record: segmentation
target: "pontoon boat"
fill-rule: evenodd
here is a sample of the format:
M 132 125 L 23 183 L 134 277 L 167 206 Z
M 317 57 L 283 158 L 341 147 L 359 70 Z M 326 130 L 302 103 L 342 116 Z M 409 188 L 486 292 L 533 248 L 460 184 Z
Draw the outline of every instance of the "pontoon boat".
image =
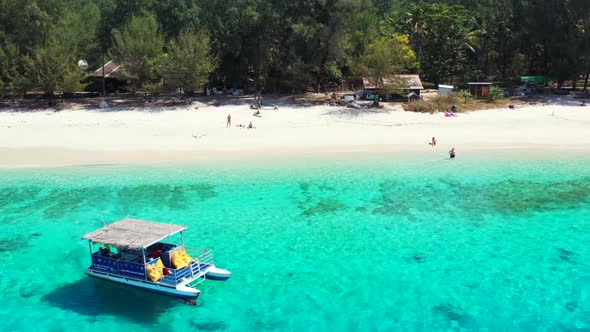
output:
M 205 249 L 200 252 L 188 250 L 184 245 L 183 232 L 188 228 L 184 226 L 126 218 L 115 222 L 83 236 L 83 239 L 88 239 L 92 264 L 85 272 L 90 276 L 178 298 L 194 305 L 201 292 L 195 287 L 206 279 L 217 280 L 227 280 L 232 275 L 229 271 L 215 267 L 213 260 L 213 251 Z M 181 245 L 163 242 L 164 240 L 180 232 Z M 95 251 L 96 243 L 104 246 Z

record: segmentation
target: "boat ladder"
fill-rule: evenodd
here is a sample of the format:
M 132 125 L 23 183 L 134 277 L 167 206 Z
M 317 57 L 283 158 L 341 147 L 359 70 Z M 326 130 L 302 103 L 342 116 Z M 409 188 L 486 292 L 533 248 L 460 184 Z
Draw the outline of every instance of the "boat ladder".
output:
M 191 272 L 191 276 L 198 278 L 188 284 L 189 287 L 194 287 L 206 280 L 206 270 L 204 270 L 208 267 L 213 265 L 213 250 L 204 249 L 203 254 L 197 256 L 194 260 L 189 266 Z M 202 267 L 205 264 L 205 268 L 203 270 Z

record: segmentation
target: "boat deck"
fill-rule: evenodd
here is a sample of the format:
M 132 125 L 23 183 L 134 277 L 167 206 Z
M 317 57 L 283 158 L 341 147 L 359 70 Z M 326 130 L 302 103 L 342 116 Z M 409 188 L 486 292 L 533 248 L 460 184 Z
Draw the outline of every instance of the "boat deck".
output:
M 213 266 L 212 264 L 200 263 L 193 261 L 189 266 L 182 269 L 171 269 L 172 273 L 157 282 L 174 286 L 187 282 L 191 283 L 190 282 L 200 278 L 202 279 L 205 275 L 210 267 Z
M 182 284 L 193 284 L 195 280 L 202 279 L 198 283 L 203 280 L 207 271 L 213 266 L 213 251 L 209 250 L 205 250 L 201 255 L 197 256 L 191 261 L 187 267 L 181 269 L 177 269 L 172 266 L 169 258 L 175 251 L 184 248 L 180 246 L 175 246 L 166 251 L 160 258 L 165 266 L 169 269 L 171 273 L 158 281 L 153 282 L 147 278 L 146 271 L 146 266 L 156 263 L 157 259 L 152 260 L 144 265 L 142 256 L 131 252 L 123 252 L 110 256 L 102 256 L 96 251 L 92 256 L 92 269 L 101 272 L 123 277 L 136 279 L 158 284 L 168 285 L 173 287 Z

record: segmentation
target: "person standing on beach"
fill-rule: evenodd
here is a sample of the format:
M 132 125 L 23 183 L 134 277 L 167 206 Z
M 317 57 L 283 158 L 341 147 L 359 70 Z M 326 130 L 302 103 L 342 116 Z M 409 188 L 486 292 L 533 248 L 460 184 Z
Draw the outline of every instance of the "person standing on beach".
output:
M 226 128 L 232 127 L 231 126 L 231 115 L 228 115 L 227 118 Z
M 435 137 L 432 137 L 432 139 L 430 145 L 434 147 L 435 145 L 436 147 L 436 141 Z
M 454 147 L 449 151 L 449 155 L 451 159 L 454 159 L 456 155 L 455 149 Z

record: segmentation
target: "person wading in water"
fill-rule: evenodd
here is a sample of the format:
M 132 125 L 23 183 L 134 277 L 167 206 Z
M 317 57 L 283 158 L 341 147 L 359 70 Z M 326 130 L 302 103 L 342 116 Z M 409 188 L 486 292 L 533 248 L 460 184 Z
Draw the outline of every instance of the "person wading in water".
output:
M 449 151 L 449 155 L 451 159 L 454 159 L 456 155 L 455 149 L 454 147 Z

